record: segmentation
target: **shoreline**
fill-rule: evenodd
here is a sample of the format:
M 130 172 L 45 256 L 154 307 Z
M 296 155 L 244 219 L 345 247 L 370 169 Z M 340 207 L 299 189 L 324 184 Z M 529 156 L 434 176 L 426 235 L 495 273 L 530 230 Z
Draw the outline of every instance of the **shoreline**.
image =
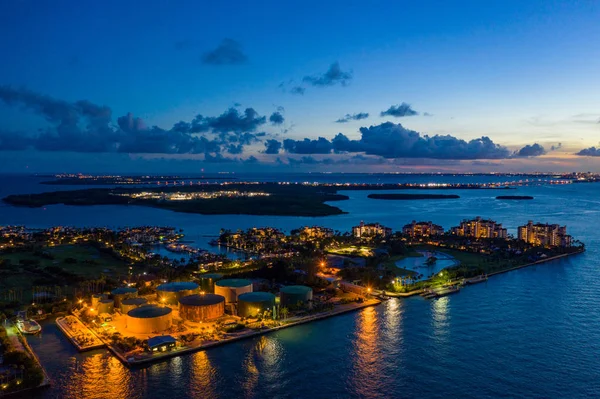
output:
M 344 308 L 314 315 L 307 316 L 295 321 L 279 326 L 251 332 L 221 340 L 173 351 L 162 353 L 149 358 L 134 360 L 128 360 L 124 355 L 100 338 L 105 344 L 107 349 L 124 364 L 127 368 L 140 367 L 171 358 L 193 353 L 204 350 L 242 340 L 274 332 L 299 325 L 332 317 L 370 307 L 379 305 L 382 301 L 375 299 L 369 299 L 364 302 L 359 304 L 348 304 L 339 306 L 348 306 Z
M 51 384 L 51 380 L 45 368 L 36 353 L 32 349 L 24 335 L 20 332 L 16 326 L 12 325 L 11 329 L 12 328 L 16 331 L 15 336 L 24 350 L 35 362 L 40 368 L 44 377 L 42 381 L 38 386 L 32 387 L 27 388 L 12 392 L 4 394 L 0 393 L 0 397 L 21 397 L 24 393 L 41 389 L 49 387 Z
M 487 274 L 488 277 L 516 270 L 523 268 L 532 266 L 545 263 L 551 261 L 567 257 L 584 253 L 586 249 L 583 249 L 575 252 L 562 254 L 547 258 L 543 259 L 530 263 L 518 266 L 513 267 L 508 269 L 498 271 Z
M 555 260 L 567 257 L 584 253 L 586 249 L 583 249 L 578 251 L 569 253 L 562 254 L 525 264 L 502 270 L 497 271 L 487 274 L 487 278 L 494 276 L 516 270 L 532 266 L 541 264 Z M 424 289 L 417 289 L 419 290 L 408 291 L 410 292 L 399 293 L 389 292 L 384 290 L 374 290 L 374 292 L 381 294 L 385 291 L 385 295 L 393 297 L 409 297 L 413 296 L 418 295 L 424 292 Z

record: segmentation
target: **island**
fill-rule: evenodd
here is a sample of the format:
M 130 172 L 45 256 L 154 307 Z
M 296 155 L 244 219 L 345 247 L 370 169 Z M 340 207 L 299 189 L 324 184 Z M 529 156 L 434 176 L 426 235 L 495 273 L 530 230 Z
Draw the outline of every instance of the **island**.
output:
M 497 196 L 496 199 L 501 200 L 532 200 L 535 198 L 532 196 Z
M 454 294 L 471 285 L 485 282 L 494 275 L 584 252 L 585 245 L 567 234 L 566 226 L 529 222 L 519 228 L 519 237 L 508 236 L 501 223 L 477 217 L 464 221 L 447 231 L 430 221 L 413 221 L 398 231 L 378 223 L 361 223 L 345 232 L 322 226 L 303 226 L 287 232 L 268 226 L 234 230 L 222 229 L 210 245 L 225 246 L 248 256 L 244 260 L 190 248 L 188 256 L 160 256 L 156 247 L 184 247 L 184 230 L 171 226 L 130 226 L 118 229 L 65 227 L 61 226 L 39 229 L 22 226 L 0 226 L 0 288 L 5 294 L 0 300 L 0 313 L 7 315 L 20 314 L 17 324 L 50 318 L 79 352 L 104 347 L 128 367 L 139 366 L 265 334 L 380 304 L 381 300 L 416 295 L 432 299 Z M 0 341 L 8 374 L 2 389 L 12 393 L 24 387 L 43 386 L 47 379 L 34 354 L 25 343 L 20 348 L 14 325 L 0 330 Z M 115 196 L 150 197 L 158 194 L 119 189 L 108 191 Z M 194 192 L 161 193 L 165 202 L 182 201 Z M 422 266 L 404 268 L 403 258 L 427 256 Z M 294 189 L 280 187 L 281 191 L 273 189 L 269 194 L 292 196 Z M 222 191 L 204 192 L 200 196 L 223 195 Z M 312 195 L 327 195 L 314 188 Z
M 414 200 L 437 199 L 457 199 L 461 197 L 453 194 L 450 195 L 440 194 L 369 194 L 368 198 L 374 199 L 387 200 Z
M 80 190 L 47 192 L 36 194 L 11 195 L 3 198 L 4 202 L 17 206 L 38 207 L 57 204 L 72 205 L 132 205 L 154 207 L 179 212 L 205 214 L 234 214 L 292 216 L 324 216 L 342 214 L 342 210 L 324 202 L 346 200 L 348 196 L 337 194 L 337 188 L 302 185 L 288 185 L 276 183 L 216 183 L 218 184 L 183 185 L 154 188 L 97 188 Z

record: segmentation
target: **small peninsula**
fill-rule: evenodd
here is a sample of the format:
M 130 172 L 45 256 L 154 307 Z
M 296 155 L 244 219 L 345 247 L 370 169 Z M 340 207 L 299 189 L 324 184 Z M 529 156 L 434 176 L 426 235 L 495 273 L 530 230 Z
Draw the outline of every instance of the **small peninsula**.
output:
M 535 198 L 532 196 L 497 196 L 496 199 L 501 200 L 532 200 Z
M 374 199 L 387 200 L 415 200 L 438 199 L 457 199 L 461 197 L 453 194 L 452 195 L 438 194 L 369 194 L 368 198 Z

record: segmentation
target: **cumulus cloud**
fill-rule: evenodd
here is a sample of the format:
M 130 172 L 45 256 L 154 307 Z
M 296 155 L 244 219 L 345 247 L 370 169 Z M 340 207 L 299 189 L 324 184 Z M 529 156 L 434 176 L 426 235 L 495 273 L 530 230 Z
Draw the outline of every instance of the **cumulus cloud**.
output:
M 540 156 L 546 154 L 544 147 L 536 143 L 532 145 L 527 145 L 520 149 L 515 155 L 519 157 L 533 157 Z
M 230 154 L 241 154 L 243 151 L 243 145 L 241 144 L 229 144 L 227 147 L 227 152 Z
M 600 146 L 599 148 L 593 147 L 588 147 L 590 148 L 583 149 L 579 151 L 576 155 L 581 156 L 600 157 Z
M 306 138 L 302 140 L 285 139 L 283 142 L 283 147 L 285 151 L 289 153 L 302 154 L 327 154 L 331 152 L 333 147 L 331 142 L 325 138 L 321 137 L 315 140 Z
M 304 82 L 313 86 L 323 87 L 335 85 L 339 83 L 343 86 L 346 86 L 352 78 L 352 73 L 342 71 L 338 61 L 337 61 L 330 65 L 329 69 L 323 74 L 307 76 L 303 77 L 303 82 Z
M 217 117 L 205 117 L 198 114 L 192 122 L 190 129 L 190 133 L 206 132 L 211 130 L 219 133 L 226 134 L 231 132 L 236 133 L 254 131 L 260 126 L 266 123 L 266 117 L 258 115 L 257 111 L 252 108 L 246 108 L 242 115 L 237 109 L 232 107 Z
M 134 117 L 132 113 L 127 113 L 127 115 L 117 118 L 117 122 L 119 127 L 125 132 L 129 133 L 138 132 L 147 129 L 142 119 L 138 117 Z M 190 125 L 182 121 L 175 125 L 174 128 L 177 131 L 181 131 L 183 125 Z
M 362 136 L 360 142 L 365 153 L 390 158 L 426 158 L 449 159 L 496 159 L 509 157 L 510 153 L 506 148 L 496 144 L 488 137 L 483 137 L 467 141 L 448 135 L 422 136 L 417 132 L 406 129 L 400 124 L 388 122 L 379 125 L 361 128 L 360 131 Z
M 243 49 L 240 43 L 232 39 L 226 38 L 221 42 L 217 48 L 207 52 L 202 55 L 202 60 L 204 64 L 217 65 L 237 65 L 246 63 L 248 59 L 246 55 L 244 54 Z
M 266 116 L 260 116 L 253 108 L 248 108 L 242 113 L 233 107 L 216 117 L 204 117 L 200 114 L 191 122 L 179 121 L 169 131 L 156 126 L 148 128 L 143 120 L 130 113 L 117 118 L 117 126 L 112 125 L 112 110 L 106 106 L 100 106 L 84 100 L 71 103 L 25 89 L 15 89 L 8 86 L 0 86 L 0 100 L 8 105 L 21 107 L 44 117 L 49 126 L 31 134 L 0 132 L 0 149 L 7 150 L 25 149 L 31 147 L 41 151 L 110 152 L 181 154 L 219 153 L 224 150 L 233 154 L 240 154 L 245 146 L 259 140 L 265 133 L 255 133 L 258 128 L 266 123 Z
M 503 159 L 511 156 L 511 152 L 506 148 L 494 143 L 489 137 L 483 137 L 467 141 L 448 135 L 423 136 L 418 132 L 406 129 L 400 124 L 388 122 L 378 125 L 360 128 L 361 138 L 358 140 L 352 140 L 340 132 L 330 141 L 322 137 L 315 140 L 308 139 L 300 140 L 285 139 L 282 146 L 287 153 L 303 154 L 360 153 L 392 159 L 397 158 L 420 158 L 466 160 L 483 159 Z
M 380 113 L 381 117 L 389 116 L 398 117 L 402 117 L 413 116 L 418 115 L 418 112 L 412 109 L 411 105 L 404 102 L 399 105 L 393 105 L 387 110 Z
M 369 117 L 369 114 L 364 112 L 360 112 L 360 113 L 351 114 L 347 114 L 343 117 L 335 121 L 337 123 L 344 123 L 348 122 L 352 120 L 360 120 L 365 119 Z
M 285 119 L 281 112 L 277 111 L 278 112 L 273 112 L 269 118 L 269 121 L 274 125 L 279 125 L 283 124 Z
M 282 146 L 282 143 L 277 140 L 273 139 L 269 139 L 265 141 L 264 146 L 265 144 L 265 149 L 264 153 L 267 154 L 278 154 Z

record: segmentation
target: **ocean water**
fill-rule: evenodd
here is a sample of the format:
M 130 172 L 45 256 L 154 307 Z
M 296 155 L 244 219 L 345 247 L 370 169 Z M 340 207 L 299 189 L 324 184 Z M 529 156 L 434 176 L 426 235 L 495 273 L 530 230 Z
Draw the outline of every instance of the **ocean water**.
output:
M 155 224 L 183 227 L 189 239 L 202 246 L 223 227 L 232 229 L 270 225 L 287 230 L 307 224 L 317 224 L 345 231 L 360 221 L 378 221 L 397 229 L 412 220 L 431 220 L 448 228 L 463 219 L 478 216 L 493 218 L 501 222 L 515 235 L 517 226 L 530 220 L 566 224 L 571 234 L 586 244 L 587 253 L 492 277 L 487 283 L 465 288 L 459 294 L 433 301 L 416 298 L 390 300 L 379 306 L 154 364 L 146 368 L 129 370 L 105 351 L 78 354 L 51 322 L 44 324 L 42 336 L 28 338 L 53 380 L 52 387 L 35 395 L 41 398 L 238 398 L 515 398 L 600 398 L 600 212 L 600 184 L 577 184 L 573 185 L 523 187 L 510 193 L 535 196 L 533 201 L 499 201 L 494 198 L 499 193 L 487 190 L 456 190 L 461 199 L 440 201 L 380 201 L 368 199 L 366 191 L 347 192 L 351 200 L 334 203 L 349 214 L 320 218 L 191 215 L 138 207 L 77 207 L 55 206 L 37 209 L 14 208 L 5 204 L 0 205 L 0 224 L 23 224 L 39 227 L 61 224 L 81 226 Z M 52 186 L 39 186 L 33 178 L 22 178 L 11 183 L 0 178 L 1 193 L 45 191 Z M 470 181 L 481 177 L 455 178 Z

